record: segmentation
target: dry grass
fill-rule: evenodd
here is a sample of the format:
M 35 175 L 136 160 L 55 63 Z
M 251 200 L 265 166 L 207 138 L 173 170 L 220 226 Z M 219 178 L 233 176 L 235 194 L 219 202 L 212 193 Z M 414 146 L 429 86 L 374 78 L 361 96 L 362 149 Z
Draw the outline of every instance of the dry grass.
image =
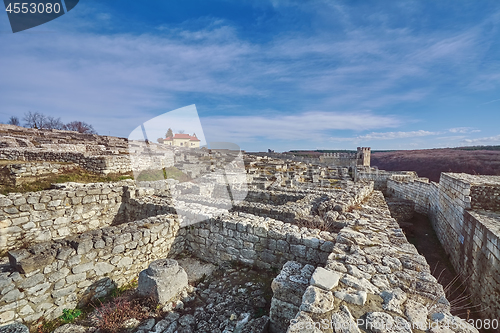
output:
M 129 296 L 119 296 L 105 303 L 101 303 L 96 306 L 95 310 L 91 315 L 91 319 L 96 327 L 100 329 L 104 333 L 116 333 L 123 330 L 123 323 L 130 319 L 136 319 L 141 321 L 149 317 L 149 312 L 147 308 L 143 306 L 139 300 L 133 299 Z
M 325 231 L 334 233 L 338 232 L 341 228 L 340 226 L 339 228 L 339 223 L 335 221 L 330 221 L 330 222 L 323 220 L 321 217 L 317 216 L 313 216 L 315 217 L 301 218 L 298 219 L 293 223 L 300 227 L 305 227 L 309 229 L 318 229 L 321 231 Z
M 32 192 L 50 189 L 51 188 L 51 184 L 56 183 L 75 182 L 80 183 L 109 182 L 113 182 L 128 179 L 132 179 L 132 173 L 118 174 L 109 174 L 105 176 L 89 172 L 79 168 L 73 170 L 37 179 L 35 181 L 26 183 L 16 186 L 0 185 L 0 193 L 4 195 L 9 193 L 16 192 L 24 193 L 27 192 Z
M 462 172 L 471 174 L 492 175 L 500 175 L 500 150 L 470 150 L 448 149 L 429 149 L 427 150 L 395 151 L 389 152 L 375 152 L 371 154 L 371 166 L 377 166 L 380 170 L 395 171 L 405 171 L 407 170 L 416 171 L 420 177 L 426 177 L 433 181 L 438 182 L 440 177 L 441 172 Z

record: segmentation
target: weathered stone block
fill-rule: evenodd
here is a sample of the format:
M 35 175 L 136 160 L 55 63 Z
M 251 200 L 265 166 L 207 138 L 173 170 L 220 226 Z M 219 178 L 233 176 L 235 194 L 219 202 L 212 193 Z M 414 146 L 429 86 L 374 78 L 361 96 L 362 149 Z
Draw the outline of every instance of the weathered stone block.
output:
M 330 290 L 337 286 L 339 281 L 341 277 L 341 274 L 321 267 L 317 267 L 312 276 L 310 282 L 311 285 L 327 290 Z
M 177 261 L 170 259 L 161 259 L 152 262 L 147 269 L 142 271 L 139 275 L 137 291 L 139 295 L 146 297 L 151 296 L 161 304 L 165 304 L 178 294 L 187 286 L 188 278 L 186 273 L 183 268 L 178 265 Z

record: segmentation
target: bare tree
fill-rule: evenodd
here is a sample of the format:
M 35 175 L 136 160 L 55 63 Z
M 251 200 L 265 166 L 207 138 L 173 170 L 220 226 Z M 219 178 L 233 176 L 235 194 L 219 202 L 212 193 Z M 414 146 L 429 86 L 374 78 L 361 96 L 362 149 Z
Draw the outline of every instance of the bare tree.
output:
M 180 134 L 184 134 L 186 132 L 184 130 L 180 130 L 178 131 Z
M 18 126 L 20 126 L 20 121 L 18 117 L 12 116 L 9 119 L 8 124 Z
M 65 129 L 71 131 L 75 131 L 80 133 L 91 134 L 97 134 L 92 125 L 86 123 L 81 121 L 74 121 L 65 125 Z
M 40 129 L 43 128 L 46 121 L 46 116 L 38 112 L 34 112 L 28 111 L 30 112 L 25 113 L 23 120 L 25 121 L 25 127 Z
M 57 118 L 49 116 L 47 116 L 45 121 L 43 125 L 43 128 L 48 129 L 53 129 L 62 130 L 66 129 L 66 125 L 59 119 L 61 118 Z

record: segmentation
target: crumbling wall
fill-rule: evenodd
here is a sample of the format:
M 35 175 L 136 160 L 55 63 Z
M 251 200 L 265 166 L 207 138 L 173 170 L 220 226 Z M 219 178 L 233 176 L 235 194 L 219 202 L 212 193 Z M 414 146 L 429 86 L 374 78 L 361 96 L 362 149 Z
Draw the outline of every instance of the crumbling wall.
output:
M 415 211 L 422 214 L 428 214 L 430 207 L 430 198 L 437 188 L 436 183 L 429 183 L 428 178 L 416 178 L 404 176 L 396 176 L 392 175 L 387 181 L 387 195 L 399 198 L 413 201 L 415 204 Z
M 16 186 L 26 182 L 45 177 L 50 176 L 72 170 L 78 167 L 75 163 L 67 163 L 63 164 L 59 163 L 41 162 L 32 162 L 30 163 L 14 163 L 5 165 L 0 167 L 0 184 L 7 185 Z
M 124 181 L 117 183 L 105 183 L 61 185 L 65 188 L 23 193 L 11 193 L 6 196 L 0 195 L 1 220 L 0 237 L 1 247 L 8 250 L 18 247 L 22 247 L 29 243 L 46 241 L 65 237 L 71 235 L 107 226 L 116 221 L 124 221 L 123 197 L 129 186 L 133 186 L 133 181 Z
M 89 171 L 105 175 L 111 173 L 127 173 L 133 171 L 139 171 L 152 169 L 154 165 L 159 169 L 166 167 L 170 167 L 174 165 L 174 155 L 165 153 L 159 154 L 140 154 L 132 156 L 128 154 L 108 151 L 89 151 L 86 149 L 78 149 L 73 147 L 74 145 L 67 147 L 55 145 L 48 148 L 0 148 L 0 159 L 24 161 L 42 161 L 69 162 L 77 164 L 81 167 Z
M 9 251 L 10 271 L 0 273 L 0 285 L 2 289 L 2 295 L 0 299 L 0 322 L 9 323 L 13 321 L 32 322 L 43 316 L 49 320 L 61 315 L 63 309 L 73 309 L 80 301 L 80 306 L 95 298 L 106 296 L 116 285 L 121 286 L 135 278 L 140 271 L 146 268 L 151 261 L 179 254 L 185 248 L 184 241 L 185 229 L 181 229 L 175 216 L 165 215 L 83 233 L 81 235 L 35 245 L 24 249 Z
M 461 273 L 462 279 L 478 304 L 489 304 L 485 309 L 481 308 L 485 318 L 497 318 L 500 314 L 500 303 L 498 299 L 498 292 L 500 268 L 500 215 L 498 215 L 500 184 L 500 177 L 490 176 L 477 176 L 454 173 L 442 173 L 439 184 L 418 180 L 399 180 L 395 177 L 388 181 L 388 192 L 397 197 L 415 201 L 415 210 L 428 215 L 435 231 L 445 251 L 450 255 L 450 259 L 456 271 Z M 480 209 L 488 209 L 493 211 L 484 211 Z
M 359 166 L 355 168 L 354 177 L 353 177 L 355 181 L 374 181 L 374 189 L 382 191 L 385 194 L 387 190 L 387 183 L 390 178 L 397 175 L 401 175 L 406 176 L 409 178 L 418 178 L 416 172 L 410 171 L 390 171 L 380 170 L 377 168 L 363 167 Z
M 432 321 L 443 318 L 456 319 L 450 315 L 450 305 L 446 299 L 443 288 L 431 274 L 430 267 L 413 245 L 409 244 L 395 220 L 391 218 L 381 192 L 376 192 L 361 208 L 359 213 L 367 218 L 351 221 L 338 234 L 335 245 L 325 264 L 319 265 L 312 273 L 309 267 L 303 267 L 297 263 L 287 263 L 280 274 L 273 282 L 273 291 L 277 290 L 277 295 L 272 298 L 270 331 L 274 333 L 325 332 L 359 332 L 358 323 L 365 330 L 372 317 L 377 317 L 386 328 L 387 332 L 398 331 L 410 333 L 411 329 L 403 329 L 404 325 L 426 331 Z M 389 327 L 396 322 L 400 328 Z M 474 332 L 473 329 L 463 331 Z
M 317 229 L 311 230 L 268 218 L 258 217 L 253 215 L 241 213 L 233 213 L 228 215 L 210 219 L 195 226 L 197 227 L 190 228 L 186 237 L 188 249 L 201 258 L 214 263 L 220 263 L 226 261 L 233 261 L 268 269 L 273 267 L 278 268 L 287 261 L 294 260 L 299 262 L 316 264 L 325 262 L 333 247 L 335 235 L 325 231 L 321 232 Z
M 71 162 L 79 165 L 83 168 L 92 172 L 101 174 L 116 173 L 124 173 L 132 171 L 131 166 L 130 157 L 124 154 L 116 155 L 94 155 L 84 152 L 69 150 L 58 150 L 35 148 L 2 148 L 0 151 L 0 159 L 24 161 L 43 161 L 66 162 Z

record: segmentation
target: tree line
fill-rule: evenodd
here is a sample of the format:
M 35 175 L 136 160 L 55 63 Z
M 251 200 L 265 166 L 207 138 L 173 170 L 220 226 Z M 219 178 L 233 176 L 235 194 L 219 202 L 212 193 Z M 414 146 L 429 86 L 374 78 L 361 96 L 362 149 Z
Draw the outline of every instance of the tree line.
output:
M 97 134 L 92 125 L 82 121 L 73 121 L 66 124 L 62 122 L 60 118 L 45 115 L 41 113 L 37 112 L 32 112 L 30 111 L 24 114 L 23 121 L 24 121 L 23 126 L 28 128 L 43 129 L 51 129 L 62 130 L 75 131 L 80 133 L 91 134 Z M 21 126 L 21 122 L 19 118 L 15 116 L 11 116 L 9 119 L 8 124 L 12 125 Z

